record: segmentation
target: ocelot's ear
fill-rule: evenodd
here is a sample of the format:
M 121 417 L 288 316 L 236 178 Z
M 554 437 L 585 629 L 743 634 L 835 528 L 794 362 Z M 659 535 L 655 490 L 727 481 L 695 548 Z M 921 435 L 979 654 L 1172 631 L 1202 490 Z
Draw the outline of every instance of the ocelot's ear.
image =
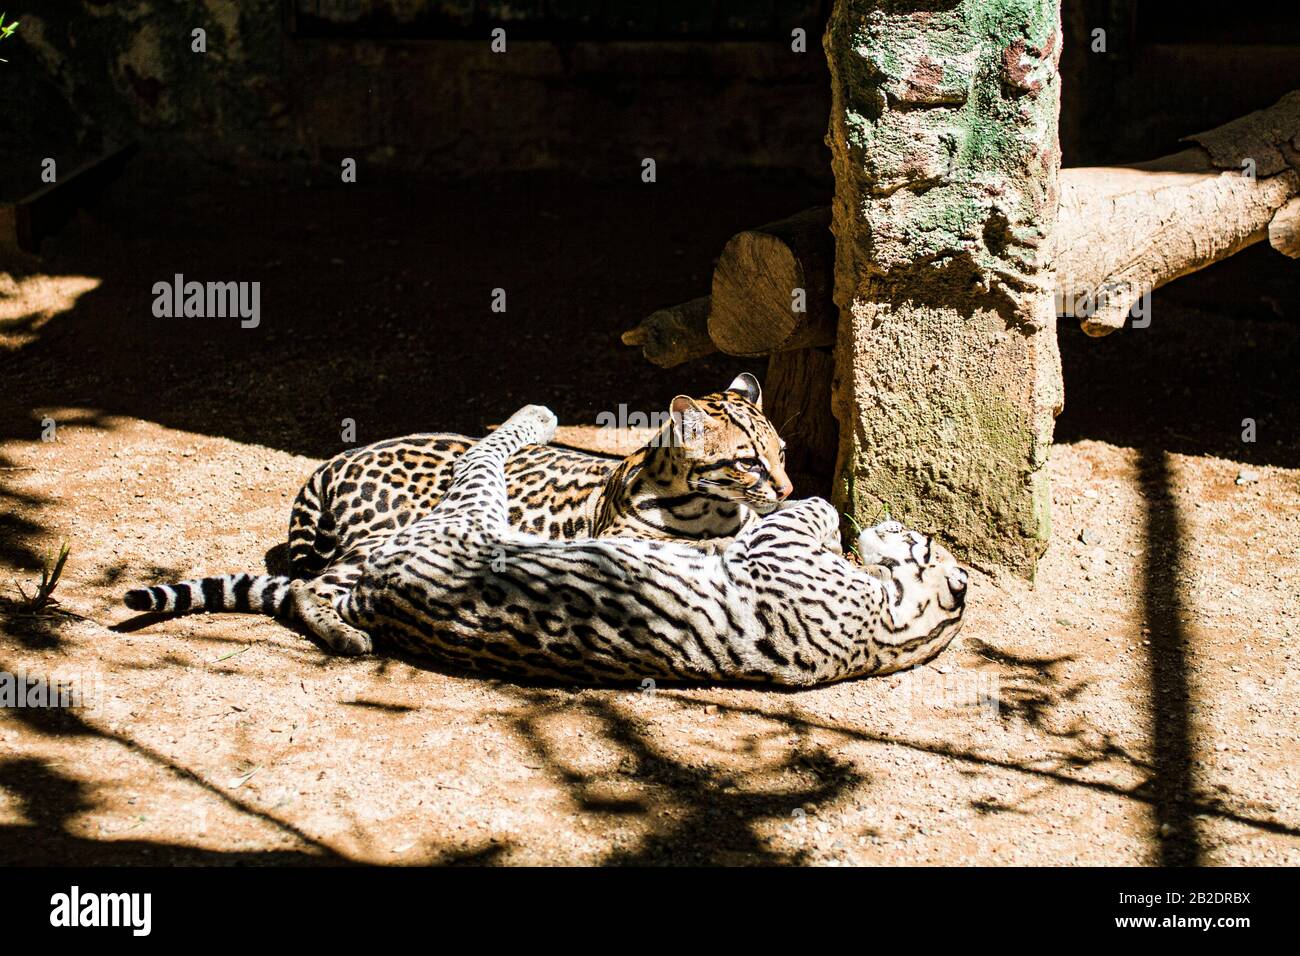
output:
M 729 386 L 727 390 L 739 394 L 761 410 L 762 404 L 762 397 L 761 388 L 756 378 L 748 373 L 740 373 Z
M 677 445 L 685 449 L 687 457 L 701 454 L 704 436 L 709 423 L 709 415 L 692 397 L 678 394 L 672 401 L 670 408 L 674 438 Z

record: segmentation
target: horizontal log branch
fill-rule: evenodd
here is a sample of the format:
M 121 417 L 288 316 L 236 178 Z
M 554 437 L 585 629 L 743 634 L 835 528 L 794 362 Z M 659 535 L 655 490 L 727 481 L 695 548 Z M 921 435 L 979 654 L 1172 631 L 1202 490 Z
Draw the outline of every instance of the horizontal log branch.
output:
M 1061 206 L 1054 240 L 1058 312 L 1079 318 L 1085 333 L 1101 336 L 1122 327 L 1134 304 L 1150 291 L 1267 239 L 1281 253 L 1300 258 L 1300 91 L 1294 91 L 1273 106 L 1188 139 L 1196 145 L 1178 153 L 1132 166 L 1064 169 L 1060 175 Z M 641 339 L 689 343 L 660 349 L 657 364 L 674 364 L 716 349 L 732 355 L 757 356 L 834 344 L 837 316 L 829 287 L 835 252 L 828 207 L 815 207 L 782 221 L 739 233 L 726 244 L 714 271 L 712 296 L 689 303 L 689 311 L 662 310 L 628 335 Z
M 1278 104 L 1207 133 L 1187 138 L 1198 144 L 1177 154 L 1129 167 L 1064 169 L 1061 178 L 1061 212 L 1055 239 L 1058 280 L 1058 312 L 1080 318 L 1083 331 L 1098 337 L 1122 328 L 1134 304 L 1152 290 L 1223 259 L 1269 237 L 1269 225 L 1300 191 L 1300 154 L 1291 144 L 1300 141 L 1300 90 L 1283 97 Z
M 709 336 L 707 326 L 709 315 L 710 297 L 704 296 L 682 304 L 661 309 L 651 314 L 636 327 L 623 333 L 621 338 L 624 345 L 639 346 L 647 360 L 663 368 L 668 368 L 717 351 L 717 347 Z

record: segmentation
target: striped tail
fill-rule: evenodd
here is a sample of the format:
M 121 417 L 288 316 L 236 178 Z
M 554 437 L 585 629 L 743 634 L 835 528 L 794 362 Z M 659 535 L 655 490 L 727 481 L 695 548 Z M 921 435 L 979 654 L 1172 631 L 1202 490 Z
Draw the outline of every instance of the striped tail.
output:
M 129 609 L 145 612 L 194 613 L 206 611 L 256 613 L 279 617 L 286 616 L 289 605 L 291 579 L 284 576 L 254 575 L 240 573 L 208 577 L 171 584 L 128 590 L 123 601 Z

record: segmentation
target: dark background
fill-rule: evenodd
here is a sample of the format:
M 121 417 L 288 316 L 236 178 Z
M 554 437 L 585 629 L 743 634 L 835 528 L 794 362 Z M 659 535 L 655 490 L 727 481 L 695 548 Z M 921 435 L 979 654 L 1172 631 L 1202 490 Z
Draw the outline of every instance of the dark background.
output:
M 65 173 L 125 142 L 141 147 L 118 178 L 90 196 L 68 226 L 39 243 L 41 258 L 9 254 L 9 271 L 90 275 L 101 284 L 52 322 L 29 321 L 37 340 L 0 361 L 10 388 L 0 436 L 29 438 L 39 430 L 32 407 L 73 403 L 323 457 L 339 449 L 339 419 L 356 418 L 360 442 L 428 428 L 476 432 L 526 401 L 548 401 L 567 423 L 589 423 L 605 408 L 661 409 L 676 391 L 703 393 L 763 364 L 717 357 L 664 372 L 619 343 L 619 334 L 656 308 L 707 293 L 712 260 L 732 233 L 827 201 L 833 187 L 825 142 L 830 86 L 820 42 L 827 0 L 440 2 L 436 0 L 214 0 L 205 4 L 47 0 L 33 12 L 12 8 L 21 30 L 0 48 L 1 199 L 16 200 L 39 188 L 40 158 L 54 156 Z M 1294 263 L 1262 245 L 1156 293 L 1153 328 L 1092 340 L 1061 322 L 1067 396 L 1058 438 L 1088 437 L 1295 464 L 1300 458 L 1292 396 L 1297 308 Z M 1179 138 L 1268 105 L 1300 83 L 1300 16 L 1267 7 L 1066 0 L 1061 140 L 1067 166 L 1147 160 L 1180 149 Z M 190 278 L 263 282 L 261 328 L 153 318 L 151 286 L 179 272 Z M 1268 441 L 1242 448 L 1241 408 L 1252 408 Z M 508 53 L 492 54 L 487 37 L 496 24 L 507 29 Z M 358 183 L 339 182 L 341 158 L 358 160 Z M 508 290 L 508 314 L 489 311 L 492 288 Z M 791 53 L 790 30 L 807 29 L 809 52 Z M 644 157 L 657 160 L 658 182 L 640 182 Z M 193 28 L 207 30 L 207 53 L 190 51 Z M 1093 29 L 1106 30 L 1106 52 L 1090 51 Z

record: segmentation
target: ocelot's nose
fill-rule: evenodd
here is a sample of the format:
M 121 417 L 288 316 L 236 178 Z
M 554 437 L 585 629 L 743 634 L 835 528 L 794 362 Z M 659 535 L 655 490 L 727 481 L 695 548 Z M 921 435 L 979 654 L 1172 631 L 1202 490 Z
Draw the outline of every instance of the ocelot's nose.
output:
M 779 501 L 787 499 L 793 490 L 793 486 L 788 480 L 784 484 L 777 487 L 776 492 Z

